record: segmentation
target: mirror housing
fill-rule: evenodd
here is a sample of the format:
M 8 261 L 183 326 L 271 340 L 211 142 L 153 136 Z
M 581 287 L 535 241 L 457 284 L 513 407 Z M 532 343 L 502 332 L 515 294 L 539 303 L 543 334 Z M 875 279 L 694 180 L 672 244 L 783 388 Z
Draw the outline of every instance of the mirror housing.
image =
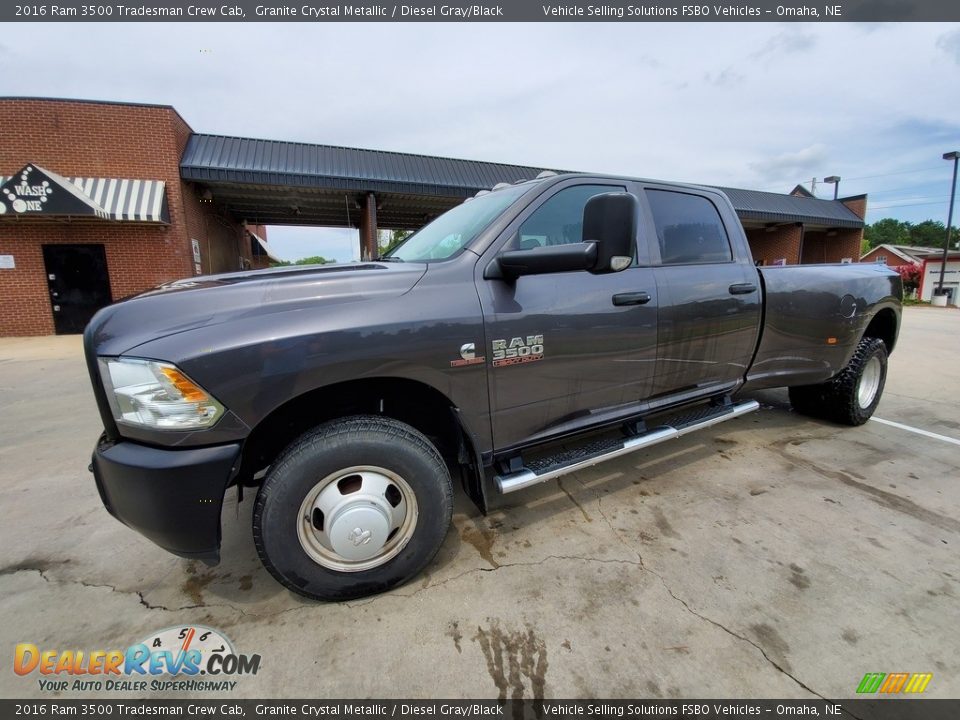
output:
M 597 255 L 597 247 L 595 243 L 582 243 L 582 242 L 533 248 L 533 249 L 502 252 L 484 275 L 489 278 L 498 277 L 506 279 L 513 279 L 523 275 L 529 275 L 593 269 Z
M 582 239 L 584 243 L 594 243 L 597 248 L 595 264 L 589 270 L 596 274 L 616 272 L 626 269 L 633 261 L 638 224 L 639 204 L 637 197 L 631 193 L 623 192 L 613 192 L 597 195 L 589 199 L 584 207 Z

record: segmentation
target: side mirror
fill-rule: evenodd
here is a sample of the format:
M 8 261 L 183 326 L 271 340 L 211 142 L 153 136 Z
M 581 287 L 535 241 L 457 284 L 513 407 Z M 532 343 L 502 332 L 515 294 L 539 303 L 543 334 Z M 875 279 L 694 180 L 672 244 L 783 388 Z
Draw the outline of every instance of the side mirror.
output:
M 638 200 L 634 194 L 623 192 L 612 192 L 594 196 L 587 201 L 583 215 L 583 244 L 592 243 L 597 247 L 595 265 L 589 270 L 596 274 L 616 272 L 629 267 L 634 256 L 638 217 Z
M 564 272 L 591 269 L 596 262 L 597 248 L 594 243 L 571 243 L 567 244 L 539 247 L 526 250 L 509 251 L 501 253 L 488 268 L 485 277 L 490 278 L 512 279 L 524 275 Z

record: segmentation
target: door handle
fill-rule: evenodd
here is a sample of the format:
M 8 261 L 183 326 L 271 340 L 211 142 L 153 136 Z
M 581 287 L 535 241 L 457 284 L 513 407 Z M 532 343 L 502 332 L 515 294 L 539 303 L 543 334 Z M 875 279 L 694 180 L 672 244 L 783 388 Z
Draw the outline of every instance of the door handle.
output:
M 613 295 L 612 300 L 614 306 L 642 305 L 647 303 L 651 300 L 651 296 L 646 292 L 628 292 Z
M 750 294 L 757 291 L 757 286 L 753 283 L 736 283 L 729 286 L 729 293 L 735 295 Z

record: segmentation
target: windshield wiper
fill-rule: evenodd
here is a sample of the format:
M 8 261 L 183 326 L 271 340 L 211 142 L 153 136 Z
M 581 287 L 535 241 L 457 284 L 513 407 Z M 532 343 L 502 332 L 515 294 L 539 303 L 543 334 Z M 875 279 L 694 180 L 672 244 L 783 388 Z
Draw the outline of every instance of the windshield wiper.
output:
M 379 258 L 379 261 L 384 262 L 404 262 L 403 259 L 396 256 L 384 256 Z

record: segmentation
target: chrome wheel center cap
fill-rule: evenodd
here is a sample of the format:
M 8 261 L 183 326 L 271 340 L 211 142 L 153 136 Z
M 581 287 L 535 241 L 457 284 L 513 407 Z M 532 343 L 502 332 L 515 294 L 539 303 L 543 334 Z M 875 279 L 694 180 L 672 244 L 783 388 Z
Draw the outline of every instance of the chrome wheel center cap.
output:
M 386 542 L 390 532 L 390 516 L 371 498 L 358 498 L 349 502 L 335 514 L 329 524 L 328 537 L 333 550 L 339 555 L 351 561 L 365 560 L 376 556 Z
M 406 480 L 390 470 L 376 466 L 351 466 L 330 474 L 320 480 L 304 497 L 296 520 L 298 538 L 303 549 L 311 559 L 326 568 L 340 572 L 361 572 L 380 566 L 394 558 L 409 542 L 416 528 L 418 513 L 416 497 Z

